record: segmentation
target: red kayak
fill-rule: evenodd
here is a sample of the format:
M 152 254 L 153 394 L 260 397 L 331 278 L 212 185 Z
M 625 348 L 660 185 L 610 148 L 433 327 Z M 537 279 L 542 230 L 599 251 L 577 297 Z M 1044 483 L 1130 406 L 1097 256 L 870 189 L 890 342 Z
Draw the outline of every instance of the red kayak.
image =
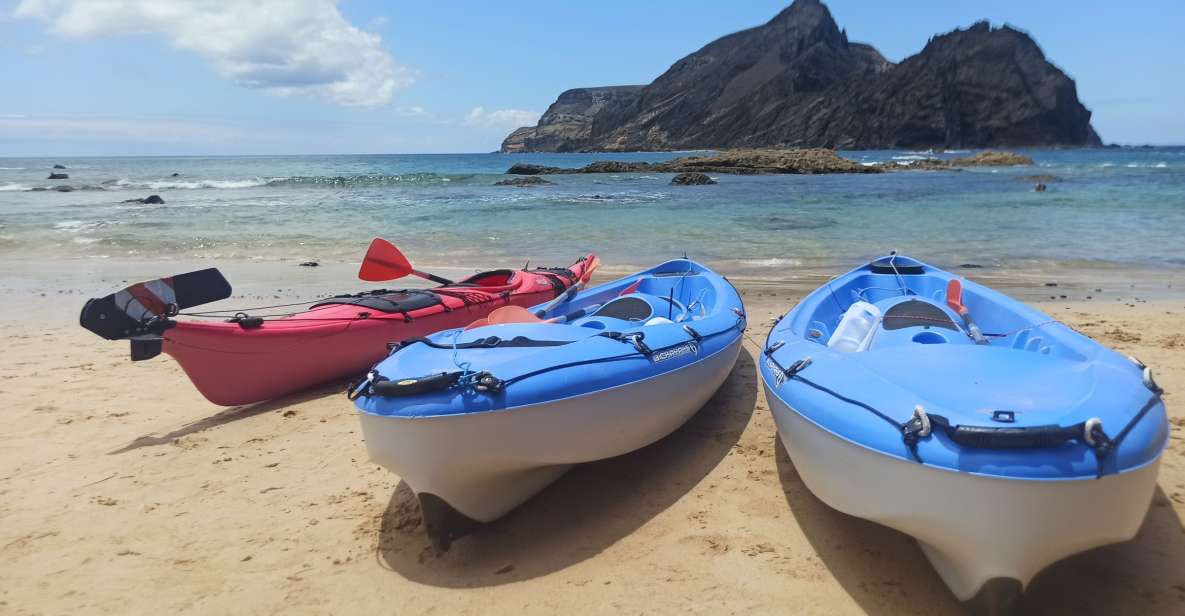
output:
M 524 307 L 543 303 L 588 280 L 598 260 L 590 254 L 567 268 L 538 268 L 530 270 L 493 270 L 429 289 L 369 291 L 315 301 L 299 312 L 280 316 L 255 316 L 248 313 L 236 313 L 231 319 L 212 322 L 174 319 L 185 308 L 230 296 L 230 287 L 216 270 L 205 270 L 139 284 L 109 296 L 88 302 L 81 317 L 83 326 L 108 339 L 132 339 L 132 360 L 144 360 L 163 352 L 176 359 L 200 393 L 213 403 L 226 406 L 247 404 L 274 398 L 334 380 L 358 376 L 387 355 L 389 344 L 468 324 L 507 304 Z

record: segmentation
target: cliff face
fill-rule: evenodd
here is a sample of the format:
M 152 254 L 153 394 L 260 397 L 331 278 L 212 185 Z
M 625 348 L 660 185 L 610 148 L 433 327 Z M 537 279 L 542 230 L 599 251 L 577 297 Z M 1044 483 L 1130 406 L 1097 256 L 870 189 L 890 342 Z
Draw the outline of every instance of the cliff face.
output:
M 627 101 L 632 99 L 644 86 L 610 86 L 608 87 L 580 88 L 564 91 L 541 117 L 537 126 L 519 128 L 504 140 L 502 147 L 503 152 L 536 151 L 550 151 L 561 152 L 588 149 L 594 147 L 589 139 L 593 118 L 603 110 L 606 105 L 616 101 Z
M 819 0 L 798 0 L 766 24 L 723 37 L 680 60 L 647 87 L 579 89 L 565 92 L 535 127 L 516 130 L 504 144 L 503 151 L 656 150 L 746 147 L 825 147 L 840 148 L 975 147 L 1043 145 L 1099 146 L 1099 139 L 1089 124 L 1090 112 L 1078 101 L 1074 82 L 1049 62 L 1029 35 L 1007 27 L 992 29 L 986 22 L 934 38 L 919 53 L 894 66 L 870 45 L 849 42 Z

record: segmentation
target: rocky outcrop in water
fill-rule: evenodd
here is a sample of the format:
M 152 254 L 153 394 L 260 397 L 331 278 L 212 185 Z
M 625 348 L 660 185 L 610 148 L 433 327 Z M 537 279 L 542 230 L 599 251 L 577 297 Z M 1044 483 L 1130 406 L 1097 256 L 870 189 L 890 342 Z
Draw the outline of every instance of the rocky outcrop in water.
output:
M 695 172 L 685 172 L 677 175 L 670 181 L 671 185 L 687 186 L 708 185 L 713 185 L 718 183 L 706 174 Z
M 886 171 L 920 170 L 925 171 L 943 171 L 958 170 L 968 167 L 985 167 L 1026 166 L 1033 165 L 1034 161 L 1030 157 L 1012 152 L 996 151 L 990 150 L 963 157 L 949 159 L 927 158 L 900 163 L 896 162 L 883 162 L 872 165 Z
M 59 180 L 68 179 L 69 175 L 65 173 L 50 173 L 47 179 L 52 180 Z
M 530 187 L 530 186 L 549 185 L 553 183 L 533 174 L 530 174 L 525 177 L 519 177 L 502 180 L 495 182 L 495 186 Z
M 876 166 L 865 166 L 840 156 L 831 150 L 814 148 L 782 150 L 768 149 L 752 149 L 727 151 L 714 154 L 682 157 L 659 163 L 615 161 L 597 161 L 580 168 L 567 168 L 528 164 L 515 164 L 505 172 L 510 175 L 577 174 L 596 173 L 637 173 L 641 172 L 674 173 L 714 173 L 744 175 L 775 174 L 879 173 L 884 170 Z
M 163 204 L 166 202 L 158 195 L 151 195 L 147 197 L 140 199 L 131 199 L 123 201 L 122 203 L 129 203 L 152 204 Z
M 977 148 L 1007 146 L 1102 145 L 1090 122 L 1091 113 L 1078 100 L 1074 82 L 1048 60 L 1029 35 L 1008 26 L 993 28 L 986 21 L 932 38 L 920 52 L 894 65 L 869 45 L 851 42 L 819 0 L 798 0 L 764 25 L 725 36 L 677 62 L 649 85 L 568 90 L 548 109 L 537 126 L 517 129 L 503 144 L 503 151 L 618 151 L 763 147 L 891 148 Z

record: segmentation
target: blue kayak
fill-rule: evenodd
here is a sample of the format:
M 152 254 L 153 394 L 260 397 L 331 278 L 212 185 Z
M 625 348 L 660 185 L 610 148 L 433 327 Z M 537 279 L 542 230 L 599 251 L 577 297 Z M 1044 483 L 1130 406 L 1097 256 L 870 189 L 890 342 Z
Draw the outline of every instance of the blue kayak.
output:
M 450 330 L 401 344 L 353 391 L 371 459 L 399 474 L 419 496 L 429 535 L 439 547 L 512 509 L 555 479 L 573 464 L 616 456 L 645 446 L 681 426 L 718 389 L 735 364 L 746 319 L 739 295 L 727 280 L 694 261 L 681 259 L 577 293 L 553 306 L 535 308 L 517 315 L 517 322 L 498 322 L 498 310 L 472 328 Z
M 808 486 L 823 500 L 842 511 L 886 524 L 917 537 L 947 583 L 961 600 L 980 600 L 982 592 L 1016 595 L 1042 567 L 1068 554 L 1133 536 L 1150 502 L 1159 460 L 1168 438 L 1166 411 L 1150 370 L 1136 360 L 1120 355 L 1048 316 L 998 292 L 910 258 L 892 254 L 846 273 L 811 293 L 779 320 L 766 341 L 760 373 L 783 443 Z

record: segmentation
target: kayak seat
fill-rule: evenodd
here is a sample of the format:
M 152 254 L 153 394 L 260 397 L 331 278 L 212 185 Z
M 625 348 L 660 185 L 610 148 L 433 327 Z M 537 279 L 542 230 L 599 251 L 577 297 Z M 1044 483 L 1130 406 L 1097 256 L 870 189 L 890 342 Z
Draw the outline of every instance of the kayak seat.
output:
M 947 313 L 933 303 L 921 300 L 908 300 L 896 304 L 889 308 L 883 315 L 883 329 L 890 331 L 912 327 L 927 326 L 959 331 L 958 327 Z
M 437 294 L 426 291 L 413 290 L 395 291 L 379 291 L 337 296 L 313 304 L 310 309 L 331 305 L 354 305 L 386 313 L 405 313 L 441 304 L 442 300 Z
M 653 316 L 653 309 L 650 303 L 640 297 L 634 296 L 626 296 L 617 298 L 605 304 L 595 312 L 593 316 L 621 319 L 627 321 L 644 321 Z
M 454 283 L 447 286 L 456 287 L 493 287 L 491 290 L 496 291 L 515 287 L 521 280 L 516 271 L 508 269 L 494 270 L 479 273 L 469 277 L 459 282 Z

